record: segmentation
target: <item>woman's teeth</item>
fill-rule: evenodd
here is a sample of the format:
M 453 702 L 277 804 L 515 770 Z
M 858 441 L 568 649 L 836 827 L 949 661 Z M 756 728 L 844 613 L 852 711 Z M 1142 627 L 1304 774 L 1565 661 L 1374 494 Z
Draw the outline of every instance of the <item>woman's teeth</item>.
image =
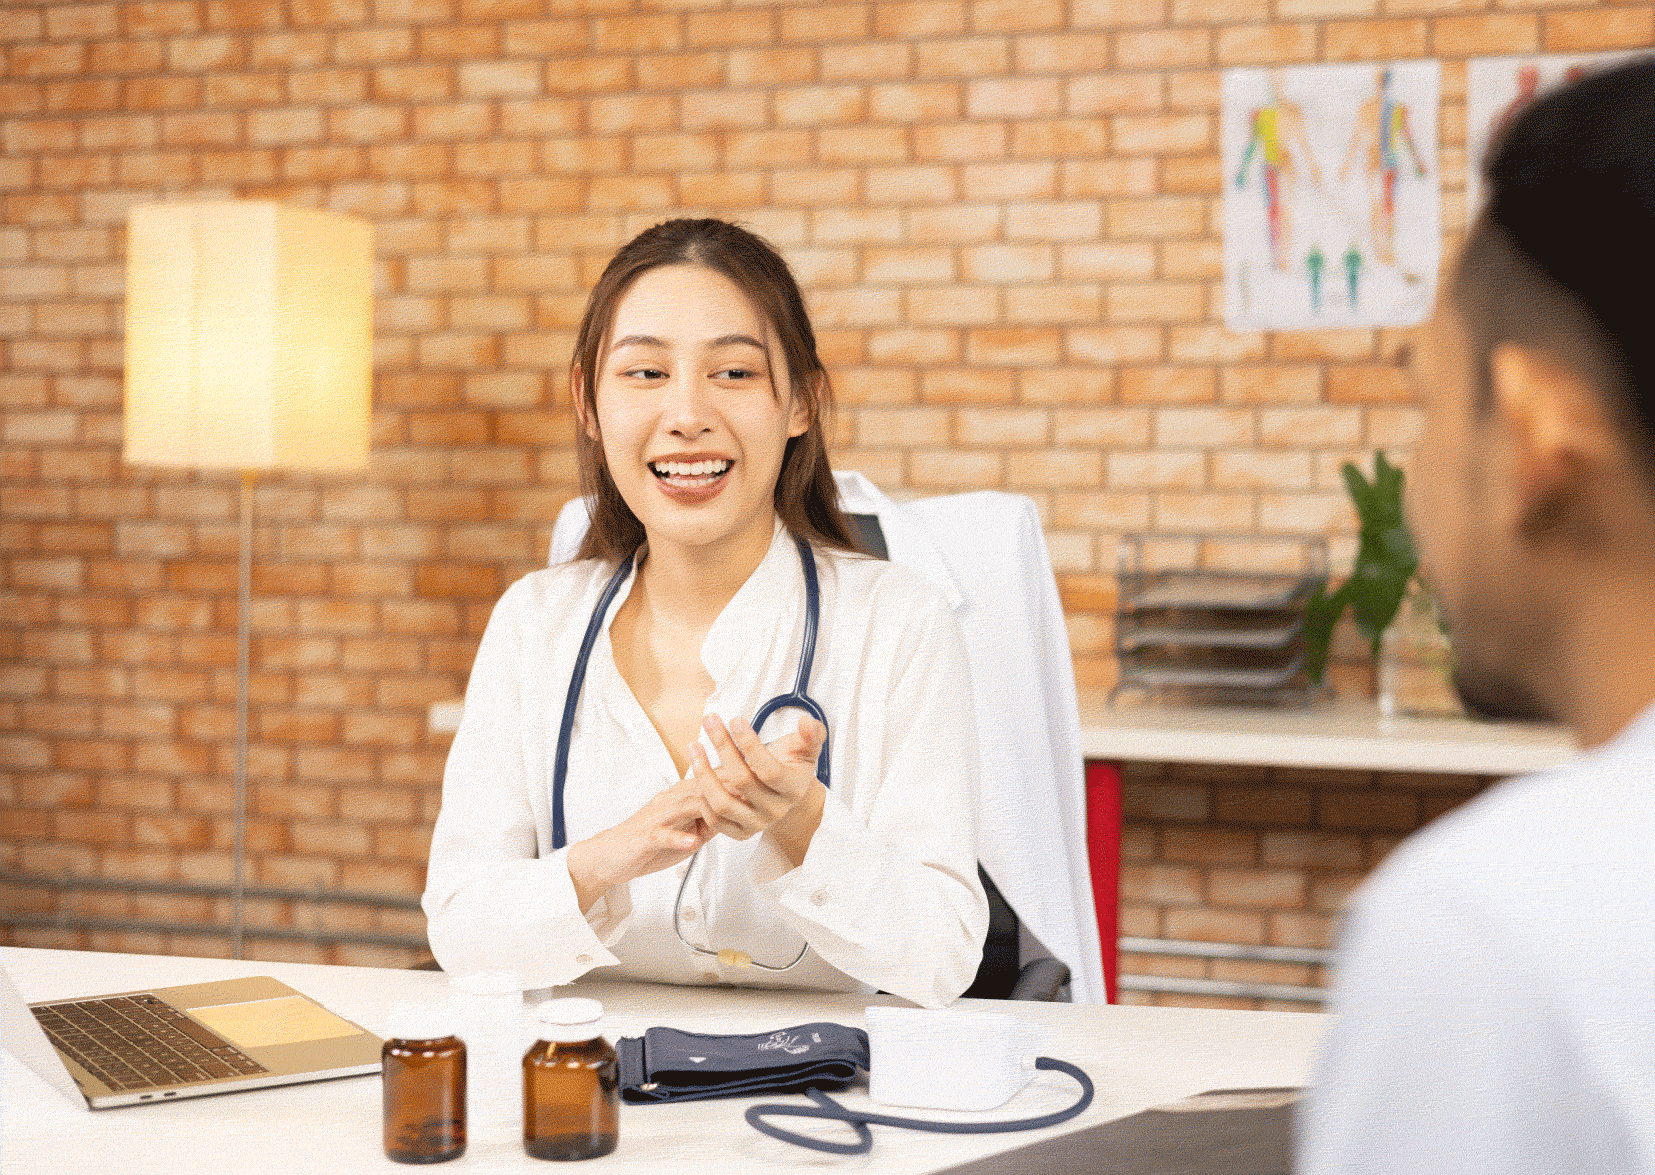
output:
M 649 465 L 656 477 L 684 487 L 695 487 L 711 484 L 728 471 L 733 462 L 719 459 L 694 462 L 656 462 Z

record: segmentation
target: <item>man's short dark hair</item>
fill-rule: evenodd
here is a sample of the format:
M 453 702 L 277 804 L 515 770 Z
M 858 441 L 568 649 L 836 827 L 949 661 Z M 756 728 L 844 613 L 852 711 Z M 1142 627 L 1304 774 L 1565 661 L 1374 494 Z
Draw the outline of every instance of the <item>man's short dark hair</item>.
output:
M 1655 61 L 1654 57 L 1592 75 L 1537 100 L 1513 120 L 1492 147 L 1483 166 L 1489 202 L 1473 226 L 1450 286 L 1450 299 L 1466 327 L 1481 368 L 1483 405 L 1488 406 L 1488 354 L 1501 342 L 1513 342 L 1553 353 L 1601 390 L 1655 480 Z

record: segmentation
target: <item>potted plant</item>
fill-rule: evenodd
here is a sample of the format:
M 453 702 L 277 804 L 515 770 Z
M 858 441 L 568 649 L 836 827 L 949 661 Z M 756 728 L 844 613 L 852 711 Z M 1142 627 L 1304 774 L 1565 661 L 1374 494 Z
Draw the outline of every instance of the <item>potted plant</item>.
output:
M 1375 452 L 1372 482 L 1352 462 L 1342 465 L 1342 474 L 1359 519 L 1359 540 L 1351 575 L 1330 595 L 1325 584 L 1319 585 L 1306 606 L 1305 639 L 1308 671 L 1313 681 L 1322 681 L 1333 629 L 1348 607 L 1358 630 L 1368 640 L 1376 669 L 1380 660 L 1383 637 L 1417 577 L 1419 560 L 1403 511 L 1404 472 L 1387 460 L 1382 450 Z

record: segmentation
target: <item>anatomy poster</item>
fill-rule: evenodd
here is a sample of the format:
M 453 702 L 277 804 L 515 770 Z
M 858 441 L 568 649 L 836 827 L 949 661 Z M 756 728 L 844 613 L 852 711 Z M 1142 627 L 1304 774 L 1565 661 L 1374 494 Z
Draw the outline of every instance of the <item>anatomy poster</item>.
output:
M 1483 196 L 1482 163 L 1492 141 L 1516 113 L 1541 93 L 1590 73 L 1648 53 L 1647 49 L 1599 53 L 1496 57 L 1470 60 L 1467 78 L 1467 173 L 1466 190 L 1468 223 L 1481 211 Z
M 1427 317 L 1432 307 L 1441 245 L 1437 143 L 1440 66 L 1435 60 L 1396 63 L 1226 70 L 1223 77 L 1222 150 L 1224 188 L 1226 321 L 1232 330 L 1301 329 L 1412 324 Z

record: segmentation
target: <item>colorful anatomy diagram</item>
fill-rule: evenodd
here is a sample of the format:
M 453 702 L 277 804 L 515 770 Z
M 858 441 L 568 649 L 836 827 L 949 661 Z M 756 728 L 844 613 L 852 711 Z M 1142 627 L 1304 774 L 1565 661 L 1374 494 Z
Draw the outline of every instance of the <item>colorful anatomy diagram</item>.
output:
M 1250 123 L 1251 135 L 1235 181 L 1236 188 L 1246 188 L 1256 158 L 1258 182 L 1263 198 L 1271 248 L 1271 262 L 1278 271 L 1285 272 L 1289 267 L 1289 243 L 1295 185 L 1299 176 L 1306 173 L 1312 184 L 1321 185 L 1321 174 L 1305 133 L 1303 113 L 1298 104 L 1281 98 L 1277 71 L 1271 71 L 1269 100 L 1252 112 Z
M 1223 77 L 1222 141 L 1225 184 L 1225 240 L 1226 322 L 1234 329 L 1285 329 L 1409 324 L 1429 314 L 1440 249 L 1436 139 L 1440 68 L 1434 61 L 1385 64 L 1228 70 Z
M 1387 264 L 1395 264 L 1396 212 L 1396 189 L 1405 154 L 1411 161 L 1413 178 L 1424 179 L 1427 173 L 1409 126 L 1409 106 L 1396 99 L 1392 91 L 1392 70 L 1387 67 L 1376 71 L 1376 95 L 1361 105 L 1348 150 L 1339 170 L 1340 180 L 1346 179 L 1360 155 L 1369 200 L 1372 237 L 1378 260 Z

